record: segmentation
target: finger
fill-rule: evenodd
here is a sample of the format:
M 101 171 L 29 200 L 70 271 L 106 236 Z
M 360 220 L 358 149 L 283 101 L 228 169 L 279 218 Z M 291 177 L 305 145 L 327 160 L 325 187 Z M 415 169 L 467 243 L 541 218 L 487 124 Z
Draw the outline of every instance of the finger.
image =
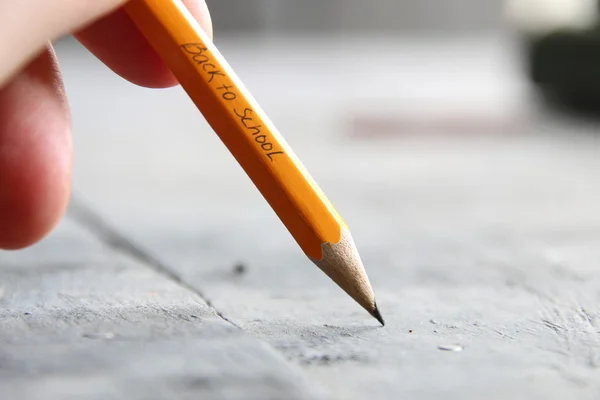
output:
M 0 54 L 0 88 L 23 67 L 42 51 L 48 42 L 73 31 L 81 28 L 92 21 L 105 15 L 125 3 L 126 0 L 46 0 L 42 1 L 0 0 Z
M 47 45 L 45 50 L 0 90 L 0 248 L 9 249 L 17 249 L 35 243 L 47 234 L 56 224 L 65 211 L 70 193 L 71 145 L 69 112 L 57 63 L 51 46 Z
M 122 9 L 120 9 L 73 35 L 98 58 L 116 73 L 129 81 L 142 86 L 151 87 L 169 87 L 177 84 L 176 79 L 158 55 Z M 183 2 L 194 17 L 212 38 L 212 25 L 209 12 L 204 0 L 184 0 Z

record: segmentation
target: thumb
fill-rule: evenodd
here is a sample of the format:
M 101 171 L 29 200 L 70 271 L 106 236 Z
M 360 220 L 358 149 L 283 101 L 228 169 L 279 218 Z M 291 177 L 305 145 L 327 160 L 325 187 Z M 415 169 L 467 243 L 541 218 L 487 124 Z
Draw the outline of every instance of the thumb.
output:
M 44 49 L 48 42 L 80 28 L 124 4 L 128 0 L 50 0 L 38 1 L 0 0 L 0 88 L 4 85 L 15 73 L 29 63 L 38 53 Z

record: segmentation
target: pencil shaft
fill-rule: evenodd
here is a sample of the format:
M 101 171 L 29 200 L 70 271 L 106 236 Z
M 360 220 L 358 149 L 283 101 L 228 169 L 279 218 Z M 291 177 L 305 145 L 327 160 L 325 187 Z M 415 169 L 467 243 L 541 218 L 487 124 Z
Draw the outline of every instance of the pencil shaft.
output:
M 282 221 L 307 256 L 348 294 L 383 324 L 372 289 L 348 228 L 263 111 L 238 78 L 209 38 L 179 0 L 133 0 L 126 4 L 126 9 L 136 25 L 165 62 L 216 133 L 236 159 Z
M 179 0 L 134 0 L 125 7 L 138 27 L 165 61 L 180 83 L 214 130 L 248 175 L 306 254 L 313 259 L 322 258 L 322 243 L 337 243 L 341 237 L 341 231 L 345 224 L 266 115 L 230 67 L 209 38 Z

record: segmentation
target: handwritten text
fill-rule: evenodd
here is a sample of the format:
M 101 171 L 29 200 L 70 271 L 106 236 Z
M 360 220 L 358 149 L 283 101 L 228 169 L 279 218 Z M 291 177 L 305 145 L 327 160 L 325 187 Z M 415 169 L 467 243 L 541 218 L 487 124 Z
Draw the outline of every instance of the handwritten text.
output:
M 235 85 L 231 83 L 226 74 L 214 64 L 206 47 L 201 44 L 193 43 L 189 43 L 181 46 L 186 52 L 190 54 L 193 62 L 200 66 L 203 72 L 207 74 L 209 83 L 215 85 L 217 91 L 225 101 L 232 102 L 238 98 L 238 94 Z M 274 145 L 269 139 L 268 134 L 268 130 L 264 129 L 262 125 L 255 123 L 254 109 L 247 107 L 242 108 L 238 105 L 232 104 L 231 109 L 236 116 L 237 116 L 247 132 L 251 135 L 254 141 L 262 150 L 272 163 L 276 155 L 283 155 L 284 151 L 274 151 Z

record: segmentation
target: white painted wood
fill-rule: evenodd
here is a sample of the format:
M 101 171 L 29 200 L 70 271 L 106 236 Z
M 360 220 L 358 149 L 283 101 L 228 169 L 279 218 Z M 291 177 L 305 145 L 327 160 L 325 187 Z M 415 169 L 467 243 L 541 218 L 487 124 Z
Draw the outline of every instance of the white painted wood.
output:
M 180 90 L 154 91 L 134 87 L 118 79 L 87 56 L 67 47 L 59 49 L 74 115 L 75 145 L 75 191 L 80 201 L 162 267 L 180 276 L 184 284 L 202 293 L 221 314 L 250 335 L 267 343 L 272 349 L 251 357 L 259 366 L 285 371 L 276 388 L 287 389 L 295 366 L 310 380 L 293 388 L 301 399 L 312 386 L 324 386 L 334 399 L 535 399 L 597 399 L 600 317 L 598 302 L 600 231 L 600 144 L 595 125 L 542 112 L 530 101 L 506 42 L 492 38 L 439 41 L 379 40 L 371 48 L 365 40 L 261 42 L 255 45 L 250 39 L 224 43 L 222 49 L 350 225 L 387 323 L 383 329 L 305 258 L 263 200 Z M 140 294 L 154 286 L 145 265 L 122 276 L 137 283 L 138 295 L 125 297 L 142 310 L 139 316 L 133 306 L 116 326 L 104 309 L 120 301 L 95 297 L 100 332 L 121 328 L 132 335 L 130 357 L 103 350 L 98 364 L 117 368 L 113 383 L 143 373 L 154 393 L 161 393 L 172 372 L 181 380 L 208 367 L 193 363 L 176 337 L 196 337 L 191 352 L 222 362 L 211 351 L 213 340 L 225 349 L 231 334 L 218 319 L 206 319 L 206 329 L 178 317 L 197 305 L 189 295 L 175 291 L 155 310 Z M 483 121 L 492 109 L 506 125 L 475 135 L 460 135 L 460 128 L 427 133 L 410 124 L 388 136 L 351 137 L 353 118 L 373 116 L 381 108 L 397 119 L 424 115 L 438 121 L 446 110 Z M 81 337 L 94 323 L 83 322 L 67 329 L 59 312 L 42 317 L 43 328 L 28 334 L 21 315 L 10 325 L 12 341 L 34 342 L 39 330 L 52 339 L 61 329 L 77 343 L 106 343 Z M 148 350 L 153 354 L 180 354 L 187 368 L 169 356 L 168 367 L 155 371 L 129 367 L 126 359 L 149 364 L 136 351 L 149 331 L 137 325 L 145 321 L 161 339 Z M 269 381 L 237 370 L 220 386 L 260 397 Z M 13 306 L 19 313 L 26 308 L 15 304 L 37 304 L 34 289 L 47 279 L 69 284 L 61 271 L 56 275 L 30 275 Z M 119 300 L 124 290 L 107 276 L 120 276 L 114 268 L 89 276 Z M 233 337 L 227 360 L 239 359 L 241 371 L 252 368 L 245 356 L 257 343 L 235 345 Z M 59 298 L 47 300 L 73 308 L 96 292 L 91 283 L 70 294 L 74 306 Z M 107 243 L 112 235 L 88 220 L 86 226 Z M 67 347 L 77 361 L 85 359 L 95 350 Z M 25 365 L 48 365 L 27 351 Z M 287 365 L 271 359 L 273 348 L 289 361 Z M 235 272 L 238 262 L 245 264 L 245 274 Z M 16 286 L 18 274 L 12 267 L 11 283 Z M 461 345 L 462 352 L 439 350 Z M 69 237 L 63 248 L 79 242 Z M 7 370 L 21 372 L 19 363 Z M 16 389 L 28 390 L 22 381 Z
M 289 365 L 270 348 L 217 315 L 200 296 L 128 254 L 116 250 L 118 239 L 113 246 L 106 246 L 69 217 L 47 240 L 25 251 L 12 253 L 0 251 L 0 398 L 29 400 L 44 399 L 227 399 L 243 399 L 318 398 L 317 389 L 308 384 L 302 374 Z

